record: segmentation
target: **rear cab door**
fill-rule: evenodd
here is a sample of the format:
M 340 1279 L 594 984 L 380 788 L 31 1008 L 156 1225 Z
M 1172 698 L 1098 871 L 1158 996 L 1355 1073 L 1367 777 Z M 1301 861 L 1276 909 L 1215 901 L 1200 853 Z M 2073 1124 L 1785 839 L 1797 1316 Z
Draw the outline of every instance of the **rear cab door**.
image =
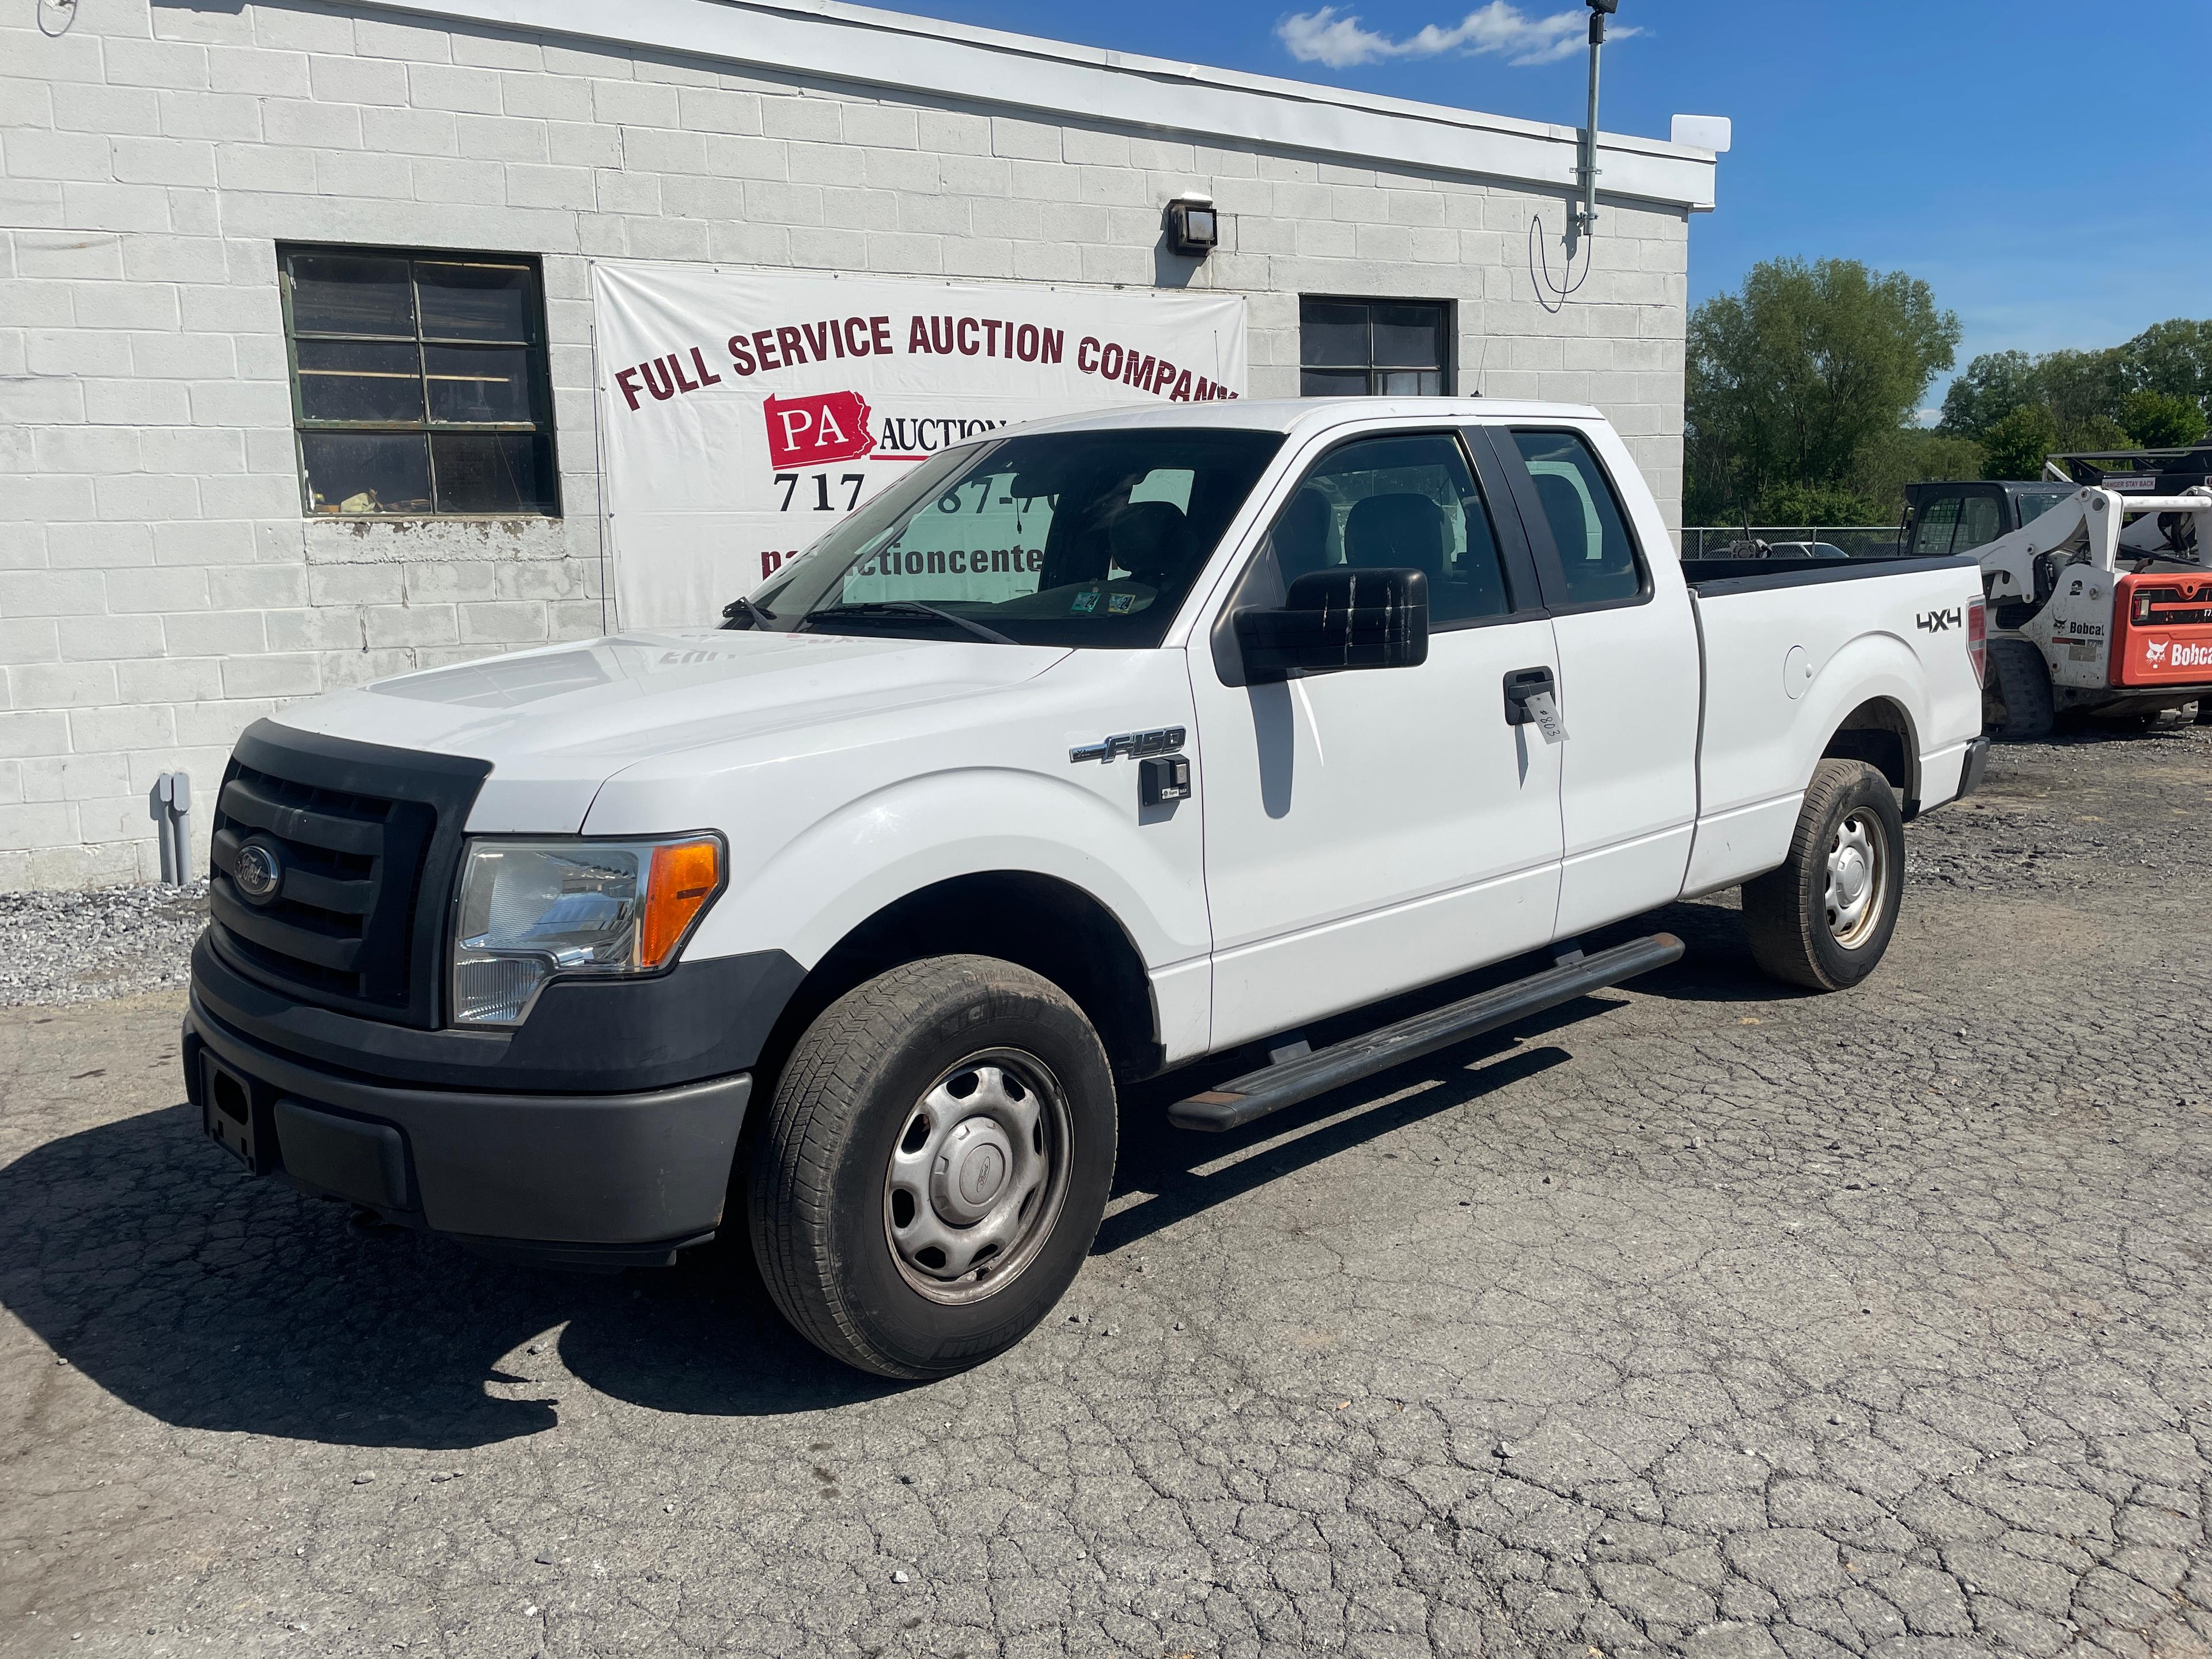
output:
M 1468 433 L 1514 501 L 1531 552 L 1556 641 L 1565 739 L 1559 744 L 1564 859 L 1555 936 L 1564 937 L 1668 902 L 1680 894 L 1695 828 L 1702 668 L 1692 604 L 1657 506 L 1615 433 L 1600 420 L 1551 419 L 1488 422 Z

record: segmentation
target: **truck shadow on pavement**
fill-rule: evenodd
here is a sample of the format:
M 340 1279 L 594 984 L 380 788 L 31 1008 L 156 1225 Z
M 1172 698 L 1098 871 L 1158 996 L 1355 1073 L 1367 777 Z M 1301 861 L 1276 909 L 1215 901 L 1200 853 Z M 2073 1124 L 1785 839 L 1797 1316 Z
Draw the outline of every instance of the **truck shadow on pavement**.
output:
M 1166 1112 L 1175 1100 L 1266 1063 L 1261 1046 L 1212 1059 L 1125 1091 L 1114 1197 L 1123 1203 L 1103 1223 L 1092 1254 L 1110 1255 L 1206 1209 L 1440 1112 L 1480 1105 L 1483 1097 L 1571 1060 L 1569 1048 L 1535 1041 L 1549 1034 L 1571 1033 L 1630 1004 L 1616 993 L 1601 991 L 1490 1034 L 1391 1069 L 1223 1135 L 1180 1130 L 1170 1126 Z M 1674 932 L 1687 946 L 1683 960 L 1629 982 L 1638 992 L 1669 1000 L 1729 1004 L 1787 1000 L 1807 994 L 1765 978 L 1750 957 L 1738 911 L 1716 902 L 1684 902 L 1589 934 L 1581 942 L 1592 952 L 1656 932 Z M 1321 1022 L 1306 1033 L 1316 1047 L 1504 983 L 1547 966 L 1550 953 L 1541 951 L 1396 998 L 1351 1018 Z
M 556 1403 L 582 1383 L 649 1409 L 738 1416 L 812 1411 L 880 1395 L 901 1386 L 860 1376 L 817 1353 L 775 1316 L 742 1248 L 703 1250 L 675 1269 L 589 1277 L 491 1262 L 425 1235 L 352 1225 L 346 1206 L 305 1198 L 278 1182 L 249 1178 L 201 1134 L 196 1115 L 182 1106 L 135 1116 L 46 1144 L 0 1171 L 0 1302 L 69 1364 L 127 1404 L 173 1426 L 364 1446 L 462 1449 L 554 1427 Z
M 133 1407 L 179 1427 L 364 1446 L 459 1449 L 533 1434 L 556 1425 L 558 1402 L 581 1384 L 650 1410 L 728 1416 L 804 1413 L 884 1396 L 907 1386 L 860 1376 L 819 1354 L 781 1323 L 739 1238 L 692 1253 L 675 1268 L 590 1277 L 493 1262 L 426 1235 L 354 1225 L 344 1206 L 305 1198 L 277 1182 L 249 1178 L 203 1137 L 193 1113 L 178 1105 L 50 1141 L 0 1171 L 0 1302 L 66 1363 Z M 1537 1040 L 1631 1006 L 1628 998 L 1602 992 L 1493 1035 L 1404 1066 L 1224 1137 L 1170 1129 L 1165 1107 L 1182 1094 L 1249 1068 L 1265 1055 L 1224 1055 L 1127 1091 L 1116 1200 L 1093 1250 L 1105 1255 L 1273 1179 L 1566 1061 L 1568 1048 Z M 1593 948 L 1656 928 L 1672 928 L 1692 945 L 1686 961 L 1634 982 L 1639 991 L 1675 1000 L 1731 1002 L 1789 994 L 1757 977 L 1732 913 L 1711 905 L 1680 905 L 1585 941 Z M 1378 1012 L 1391 1019 L 1530 970 L 1526 959 L 1401 999 Z M 1319 1042 L 1346 1034 L 1358 1020 L 1316 1026 Z

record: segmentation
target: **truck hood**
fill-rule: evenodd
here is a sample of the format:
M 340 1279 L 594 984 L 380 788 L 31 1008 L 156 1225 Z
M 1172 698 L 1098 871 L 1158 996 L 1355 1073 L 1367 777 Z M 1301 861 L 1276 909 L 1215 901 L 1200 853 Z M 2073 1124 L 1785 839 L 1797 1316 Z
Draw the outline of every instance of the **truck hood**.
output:
M 473 832 L 574 833 L 604 781 L 628 766 L 684 750 L 822 724 L 891 705 L 903 708 L 992 693 L 1030 679 L 1068 654 L 1064 648 L 932 641 L 697 629 L 625 635 L 417 672 L 308 700 L 283 710 L 276 721 L 296 730 L 396 748 L 483 759 L 493 766 L 468 822 Z

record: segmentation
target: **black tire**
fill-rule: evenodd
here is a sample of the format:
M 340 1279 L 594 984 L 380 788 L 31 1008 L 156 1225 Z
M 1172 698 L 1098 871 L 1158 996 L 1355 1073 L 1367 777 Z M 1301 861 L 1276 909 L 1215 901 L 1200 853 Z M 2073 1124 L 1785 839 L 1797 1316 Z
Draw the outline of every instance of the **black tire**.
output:
M 1991 722 L 1992 734 L 2009 741 L 2039 741 L 2050 736 L 2055 723 L 2054 697 L 2048 668 L 2040 652 L 2027 640 L 2008 638 L 1990 641 L 1986 651 L 1991 688 L 2002 709 L 2001 716 Z
M 954 955 L 908 963 L 872 979 L 831 1004 L 801 1036 L 784 1066 L 749 1170 L 749 1228 L 763 1282 L 793 1327 L 826 1353 L 862 1370 L 900 1379 L 941 1376 L 973 1366 L 1016 1344 L 1052 1310 L 1079 1272 L 1103 1215 L 1115 1159 L 1116 1101 L 1107 1054 L 1083 1012 L 1060 988 L 1028 969 L 993 957 Z M 933 1276 L 960 1263 L 935 1246 L 934 1265 L 915 1259 L 916 1237 L 943 1237 L 965 1250 L 983 1227 L 1016 1229 L 1011 1242 L 961 1280 Z M 963 1228 L 938 1207 L 960 1204 L 960 1170 L 985 1170 L 968 1196 L 1000 1207 Z M 999 1134 L 998 1153 L 957 1153 L 954 1129 Z M 1035 1177 L 1034 1158 L 1049 1171 L 1025 1200 L 1017 1189 Z M 1036 1132 L 1004 1114 L 1033 1109 Z M 917 1170 L 937 1170 L 935 1182 L 915 1188 Z M 923 1234 L 915 1234 L 916 1190 L 921 1193 Z
M 1744 884 L 1742 906 L 1751 951 L 1761 968 L 1777 979 L 1815 990 L 1833 991 L 1857 985 L 1880 963 L 1893 934 L 1901 903 L 1905 855 L 1903 819 L 1889 783 L 1877 769 L 1862 762 L 1827 759 L 1819 763 L 1802 804 L 1787 860 L 1781 867 Z M 1870 851 L 1861 858 L 1863 889 L 1849 887 L 1849 859 L 1863 842 Z M 1830 899 L 1860 893 L 1871 908 L 1832 908 Z M 1835 887 L 1831 885 L 1831 854 L 1845 861 Z
M 2212 696 L 2198 700 L 2196 708 L 2196 713 L 2193 724 L 2202 726 L 2212 726 Z

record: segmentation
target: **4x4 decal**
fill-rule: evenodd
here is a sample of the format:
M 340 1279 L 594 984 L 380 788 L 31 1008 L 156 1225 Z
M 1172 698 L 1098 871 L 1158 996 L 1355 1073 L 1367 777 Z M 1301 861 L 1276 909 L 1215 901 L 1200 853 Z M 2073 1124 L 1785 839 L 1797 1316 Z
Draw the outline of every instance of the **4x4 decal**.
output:
M 1964 622 L 1963 608 L 1954 607 L 1950 609 L 1919 613 L 1916 618 L 1916 627 L 1923 631 L 1939 633 L 1963 626 Z

